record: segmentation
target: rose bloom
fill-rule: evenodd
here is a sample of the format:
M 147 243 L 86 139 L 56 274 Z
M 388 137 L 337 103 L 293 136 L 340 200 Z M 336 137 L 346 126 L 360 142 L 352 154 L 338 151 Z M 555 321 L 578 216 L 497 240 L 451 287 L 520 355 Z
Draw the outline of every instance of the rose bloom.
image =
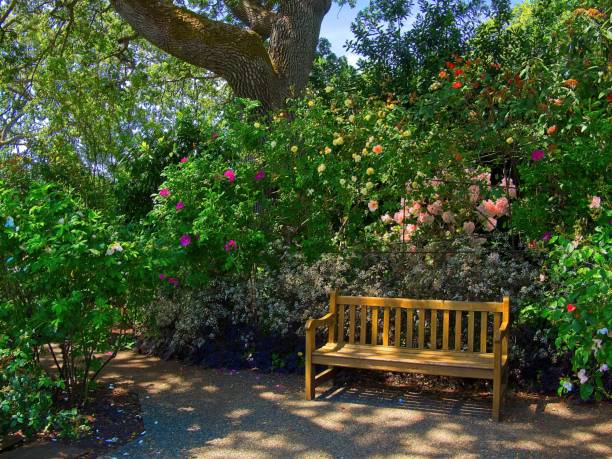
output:
M 383 149 L 381 145 L 377 145 L 372 148 L 373 153 L 378 154 L 382 153 L 382 151 Z
M 506 214 L 508 212 L 509 206 L 509 202 L 507 198 L 503 197 L 496 199 L 495 205 L 496 209 L 496 213 L 498 216 L 502 216 Z
M 223 175 L 232 183 L 235 181 L 236 176 L 235 172 L 231 169 L 229 169 L 225 171 Z
M 394 221 L 393 217 L 392 217 L 387 213 L 380 217 L 382 222 L 385 223 L 391 223 Z
M 406 216 L 405 211 L 402 209 L 394 214 L 393 220 L 397 223 L 400 224 L 402 223 Z
M 592 209 L 599 209 L 601 205 L 601 198 L 598 196 L 594 196 L 593 195 L 592 200 L 588 207 Z
M 572 312 L 576 310 L 577 308 L 576 306 L 570 303 L 570 304 L 567 305 L 567 311 L 571 313 Z
M 439 215 L 442 211 L 442 203 L 438 200 L 433 203 L 427 206 L 428 212 L 432 214 L 433 215 Z
M 368 204 L 368 207 L 371 212 L 375 212 L 378 208 L 378 201 L 374 200 L 370 200 Z
M 470 195 L 470 201 L 473 203 L 477 202 L 479 198 L 479 193 L 480 189 L 478 185 L 472 185 L 468 188 Z
M 456 69 L 454 73 L 456 77 L 457 76 L 458 76 L 464 73 L 465 72 L 461 69 Z
M 465 223 L 464 221 L 463 227 L 464 231 L 468 234 L 472 234 L 474 232 L 475 228 L 475 224 L 471 221 L 466 221 Z
M 578 83 L 578 81 L 574 79 L 568 79 L 563 82 L 565 86 L 571 88 L 569 89 L 574 89 L 577 87 Z
M 443 221 L 447 224 L 453 223 L 455 218 L 453 213 L 449 211 L 445 211 L 442 215 L 442 217 Z
M 547 129 L 547 134 L 550 135 L 554 135 L 557 131 L 557 126 L 555 125 L 551 126 Z
M 493 231 L 495 228 L 497 224 L 497 220 L 494 218 L 491 217 L 487 218 L 485 225 L 485 229 L 489 232 Z
M 446 78 L 448 75 L 446 71 L 443 70 L 439 72 L 439 77 L 442 78 Z
M 160 190 L 159 195 L 162 197 L 168 197 L 170 194 L 170 190 L 168 188 L 164 188 Z
M 453 82 L 452 87 L 454 89 L 460 89 L 462 87 L 462 83 L 458 81 L 454 81 L 456 82 Z

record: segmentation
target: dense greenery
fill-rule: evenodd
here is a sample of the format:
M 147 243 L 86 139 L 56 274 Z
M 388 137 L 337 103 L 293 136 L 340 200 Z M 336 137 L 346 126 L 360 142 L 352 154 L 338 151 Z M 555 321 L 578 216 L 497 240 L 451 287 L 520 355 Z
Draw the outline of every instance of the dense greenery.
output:
M 2 432 L 21 429 L 31 432 L 55 425 L 74 432 L 75 407 L 84 401 L 101 367 L 134 339 L 124 331 L 134 327 L 154 351 L 212 365 L 237 365 L 294 370 L 300 367 L 303 320 L 323 309 L 326 288 L 335 287 L 358 293 L 494 300 L 512 294 L 513 340 L 511 360 L 514 382 L 539 391 L 559 387 L 559 394 L 579 393 L 582 398 L 609 398 L 612 321 L 610 306 L 610 152 L 612 96 L 609 74 L 610 11 L 577 1 L 530 1 L 510 11 L 506 2 L 420 2 L 419 14 L 409 28 L 411 1 L 374 2 L 357 17 L 355 49 L 365 58 L 357 70 L 330 52 L 329 43 L 321 42 L 306 96 L 264 116 L 255 101 L 218 98 L 226 91 L 193 70 L 136 40 L 109 10 L 41 1 L 18 5 L 22 14 L 2 23 L 0 89 L 5 129 L 0 147 L 0 407 Z M 371 34 L 376 20 L 387 24 Z

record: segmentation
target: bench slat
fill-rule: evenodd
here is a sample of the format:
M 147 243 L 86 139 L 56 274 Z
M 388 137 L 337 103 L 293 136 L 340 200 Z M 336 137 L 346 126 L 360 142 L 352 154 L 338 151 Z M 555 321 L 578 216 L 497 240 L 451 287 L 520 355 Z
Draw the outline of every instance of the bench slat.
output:
M 459 310 L 455 312 L 455 350 L 460 352 L 461 348 L 461 343 L 462 321 L 462 311 Z
M 443 313 L 443 338 L 442 349 L 444 350 L 448 350 L 449 348 L 449 329 L 450 315 L 450 311 L 446 309 Z
M 367 307 L 365 306 L 361 306 L 360 309 L 360 344 L 362 345 L 366 344 L 367 328 Z
M 402 326 L 401 328 L 401 312 L 402 312 L 401 308 L 396 308 L 395 311 L 395 318 L 394 339 L 394 344 L 396 347 L 400 347 L 401 342 L 400 341 Z
M 378 339 L 378 307 L 374 307 L 370 309 L 372 310 L 371 323 L 372 328 L 371 335 L 371 344 L 373 345 L 377 345 Z
M 354 344 L 355 340 L 355 314 L 356 306 L 354 305 L 350 305 L 349 314 L 349 342 L 350 344 Z
M 337 304 L 353 304 L 367 306 L 376 306 L 410 308 L 416 309 L 420 308 L 443 310 L 479 311 L 500 312 L 503 310 L 503 303 L 491 302 L 471 302 L 443 300 L 426 300 L 395 298 L 367 297 L 345 296 L 337 296 Z
M 344 343 L 344 337 L 345 315 L 345 306 L 344 304 L 340 304 L 339 306 L 338 304 L 338 342 L 340 343 Z
M 468 314 L 468 349 L 469 353 L 474 351 L 474 332 L 475 312 L 471 310 Z
M 390 310 L 389 306 L 384 308 L 383 323 L 383 343 L 381 343 L 385 346 L 389 346 L 389 334 Z
M 430 346 L 433 351 L 437 348 L 437 310 L 431 310 L 431 314 L 430 329 L 431 333 L 430 334 Z
M 412 309 L 407 309 L 407 348 L 412 348 L 413 346 L 413 338 L 414 318 L 414 310 Z
M 488 312 L 481 312 L 480 335 L 480 349 L 479 349 L 481 353 L 487 353 L 487 338 L 488 316 Z

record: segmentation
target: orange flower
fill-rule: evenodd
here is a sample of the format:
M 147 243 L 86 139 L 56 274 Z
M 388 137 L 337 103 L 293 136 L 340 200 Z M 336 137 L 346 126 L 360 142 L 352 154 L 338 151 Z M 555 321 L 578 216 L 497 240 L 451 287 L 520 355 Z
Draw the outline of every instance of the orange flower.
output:
M 373 153 L 378 154 L 382 153 L 382 151 L 383 149 L 381 145 L 377 145 L 372 148 Z
M 574 79 L 568 79 L 563 82 L 565 86 L 569 87 L 570 89 L 574 89 L 577 87 L 578 83 L 578 81 Z
M 462 87 L 462 83 L 458 81 L 455 81 L 454 83 L 453 81 L 452 88 L 457 89 L 461 88 Z
M 454 156 L 455 160 L 457 161 L 461 161 L 462 159 L 462 155 L 460 153 L 456 153 Z
M 439 72 L 439 77 L 442 78 L 446 78 L 448 74 L 447 73 L 447 72 L 443 70 Z
M 461 69 L 456 69 L 454 73 L 456 77 L 457 76 L 458 76 L 464 73 L 465 72 Z
M 557 126 L 555 125 L 551 126 L 547 129 L 547 134 L 550 135 L 554 135 L 557 131 Z

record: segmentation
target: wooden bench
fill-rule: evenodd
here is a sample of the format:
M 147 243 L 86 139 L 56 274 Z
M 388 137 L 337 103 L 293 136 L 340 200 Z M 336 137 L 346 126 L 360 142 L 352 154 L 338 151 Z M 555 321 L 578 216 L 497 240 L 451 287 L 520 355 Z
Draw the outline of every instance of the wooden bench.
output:
M 309 319 L 306 324 L 305 394 L 307 401 L 315 397 L 315 387 L 332 376 L 336 367 L 344 367 L 417 373 L 493 380 L 493 418 L 498 422 L 500 415 L 500 408 L 507 372 L 509 304 L 509 297 L 504 297 L 502 302 L 472 302 L 348 296 L 342 296 L 331 291 L 329 313 L 319 319 Z M 315 344 L 316 329 L 327 326 L 328 330 L 327 344 L 317 348 Z M 329 367 L 319 374 L 315 374 L 315 364 Z

